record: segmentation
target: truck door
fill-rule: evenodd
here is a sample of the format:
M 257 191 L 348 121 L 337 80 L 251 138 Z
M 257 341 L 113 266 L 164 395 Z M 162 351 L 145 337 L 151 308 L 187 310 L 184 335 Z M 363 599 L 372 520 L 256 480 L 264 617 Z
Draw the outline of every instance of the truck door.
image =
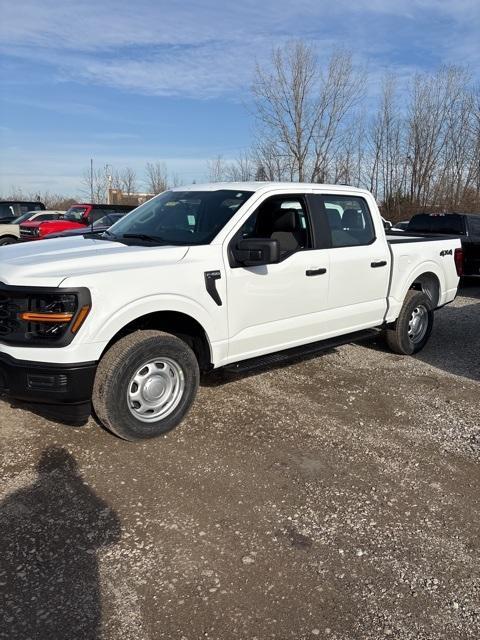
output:
M 322 333 L 321 314 L 328 301 L 329 277 L 329 251 L 319 247 L 315 239 L 305 196 L 288 194 L 266 197 L 251 216 L 233 234 L 226 243 L 226 273 L 228 308 L 229 340 L 228 359 L 232 361 L 251 357 L 320 339 Z M 246 237 L 269 238 L 278 240 L 280 247 L 280 259 L 278 263 L 252 267 L 246 267 L 235 263 L 228 252 L 233 243 Z
M 391 266 L 391 257 L 380 216 L 373 217 L 366 199 L 360 196 L 335 194 L 310 195 L 315 204 L 316 215 L 325 216 L 330 230 L 330 284 L 326 318 L 331 328 L 337 333 L 344 333 L 378 325 L 382 323 L 387 307 L 387 296 Z

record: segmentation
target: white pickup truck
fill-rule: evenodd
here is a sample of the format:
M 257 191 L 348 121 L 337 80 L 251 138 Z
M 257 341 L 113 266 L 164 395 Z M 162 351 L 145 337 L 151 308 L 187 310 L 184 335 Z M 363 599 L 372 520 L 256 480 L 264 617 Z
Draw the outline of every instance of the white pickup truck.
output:
M 417 237 L 402 233 L 386 235 L 375 200 L 368 191 L 343 186 L 285 183 L 220 183 L 171 189 L 140 206 L 102 234 L 25 243 L 0 248 L 0 390 L 19 400 L 60 405 L 65 413 L 85 419 L 93 408 L 105 427 L 126 440 L 137 440 L 156 436 L 178 425 L 193 403 L 202 373 L 218 367 L 244 368 L 272 358 L 273 353 L 291 354 L 349 341 L 373 328 L 384 330 L 388 344 L 398 354 L 413 354 L 425 345 L 432 329 L 433 311 L 455 299 L 462 262 L 461 242 L 457 237 Z

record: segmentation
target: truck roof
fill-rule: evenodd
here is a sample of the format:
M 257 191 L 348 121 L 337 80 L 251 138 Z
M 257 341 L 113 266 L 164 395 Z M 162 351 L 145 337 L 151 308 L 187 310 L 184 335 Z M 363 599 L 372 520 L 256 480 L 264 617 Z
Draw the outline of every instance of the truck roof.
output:
M 257 191 L 268 188 L 285 189 L 310 189 L 314 188 L 318 189 L 339 190 L 354 193 L 366 191 L 349 185 L 310 183 L 288 182 L 262 181 L 258 182 L 253 181 L 251 182 L 221 182 L 198 184 L 193 184 L 186 186 L 181 186 L 170 189 L 172 191 L 204 191 L 227 190 L 252 191 Z

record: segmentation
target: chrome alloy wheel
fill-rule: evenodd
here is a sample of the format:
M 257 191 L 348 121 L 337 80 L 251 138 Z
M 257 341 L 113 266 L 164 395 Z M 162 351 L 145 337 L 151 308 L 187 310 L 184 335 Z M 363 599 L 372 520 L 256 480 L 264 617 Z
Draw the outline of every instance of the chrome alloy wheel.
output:
M 429 320 L 429 313 L 427 308 L 423 305 L 419 305 L 413 309 L 408 326 L 408 335 L 411 341 L 415 344 L 420 343 L 424 338 L 428 328 Z
M 127 401 L 130 412 L 134 417 L 143 422 L 156 422 L 166 417 L 173 412 L 179 403 L 184 393 L 185 387 L 184 373 L 178 363 L 171 359 L 165 357 L 151 360 L 140 366 L 130 380 L 127 390 Z

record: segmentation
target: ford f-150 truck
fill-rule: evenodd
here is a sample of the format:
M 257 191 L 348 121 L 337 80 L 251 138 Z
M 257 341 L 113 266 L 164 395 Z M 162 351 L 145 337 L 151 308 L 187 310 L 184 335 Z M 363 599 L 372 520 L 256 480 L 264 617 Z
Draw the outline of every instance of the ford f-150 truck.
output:
M 402 233 L 386 235 L 375 200 L 369 192 L 351 187 L 314 184 L 270 183 L 220 183 L 177 188 L 164 192 L 127 215 L 103 234 L 0 247 L 0 388 L 12 398 L 77 408 L 78 416 L 88 417 L 92 405 L 100 421 L 124 440 L 137 440 L 156 436 L 178 425 L 194 402 L 201 372 L 222 367 L 242 369 L 271 360 L 278 351 L 285 356 L 353 340 L 368 330 L 384 330 L 389 347 L 399 354 L 414 354 L 425 345 L 432 329 L 434 310 L 455 299 L 462 262 L 461 242 L 457 237 L 417 237 Z

